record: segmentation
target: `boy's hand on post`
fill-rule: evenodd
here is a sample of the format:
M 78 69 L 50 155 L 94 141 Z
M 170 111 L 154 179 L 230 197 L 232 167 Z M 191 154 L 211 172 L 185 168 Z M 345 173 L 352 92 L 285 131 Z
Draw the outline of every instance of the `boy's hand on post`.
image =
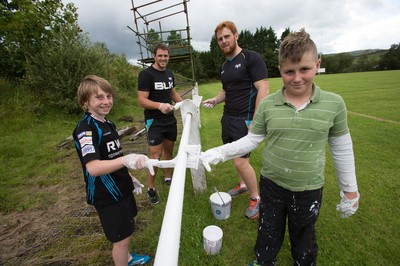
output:
M 146 167 L 146 161 L 150 159 L 145 155 L 139 154 L 128 154 L 122 158 L 122 162 L 127 168 L 132 169 L 142 169 Z
M 152 176 L 155 174 L 153 166 L 154 162 L 159 161 L 155 159 L 149 159 L 146 155 L 138 154 L 130 154 L 123 157 L 122 158 L 122 162 L 127 168 L 132 169 L 140 169 L 147 168 Z
M 359 201 L 360 195 L 358 191 L 354 192 L 346 192 L 340 191 L 340 195 L 341 199 L 340 204 L 337 204 L 336 209 L 337 211 L 341 213 L 341 218 L 347 218 L 354 214 L 357 210 L 359 206 Z
M 146 167 L 149 171 L 152 176 L 156 175 L 155 174 L 154 168 L 154 164 L 160 160 L 156 159 L 147 159 L 145 163 L 146 165 Z
M 146 167 L 146 160 L 150 160 L 149 159 L 147 156 L 140 154 L 128 154 L 122 158 L 122 162 L 127 168 L 132 169 L 142 169 Z

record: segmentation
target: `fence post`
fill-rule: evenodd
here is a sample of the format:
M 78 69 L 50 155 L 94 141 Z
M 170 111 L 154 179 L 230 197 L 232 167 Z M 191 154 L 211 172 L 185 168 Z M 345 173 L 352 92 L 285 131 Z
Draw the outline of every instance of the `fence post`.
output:
M 194 87 L 192 91 L 192 98 L 194 103 L 194 111 L 192 117 L 192 121 L 191 125 L 190 132 L 189 144 L 197 145 L 201 145 L 200 130 L 201 125 L 200 114 L 200 108 L 202 97 L 198 95 L 198 83 L 196 82 Z M 192 184 L 195 192 L 197 194 L 201 192 L 205 192 L 207 189 L 205 170 L 203 165 L 199 161 L 197 168 L 190 168 L 192 180 Z M 184 111 L 181 109 L 182 113 Z
M 186 171 L 187 167 L 191 168 L 196 168 L 200 165 L 199 158 L 201 147 L 200 145 L 189 144 L 191 140 L 200 143 L 200 138 L 198 122 L 198 118 L 194 119 L 196 111 L 195 105 L 198 107 L 201 102 L 201 97 L 195 97 L 194 101 L 190 100 L 185 100 L 179 104 L 181 111 L 183 123 L 183 129 L 177 154 L 174 159 L 166 161 L 159 161 L 154 165 L 160 168 L 167 168 L 174 167 L 174 171 L 166 205 L 165 211 L 156 253 L 154 264 L 156 266 L 174 266 L 178 265 L 179 248 L 181 228 L 184 193 Z M 195 138 L 190 134 L 197 134 Z M 198 133 L 194 130 L 193 128 L 197 129 Z

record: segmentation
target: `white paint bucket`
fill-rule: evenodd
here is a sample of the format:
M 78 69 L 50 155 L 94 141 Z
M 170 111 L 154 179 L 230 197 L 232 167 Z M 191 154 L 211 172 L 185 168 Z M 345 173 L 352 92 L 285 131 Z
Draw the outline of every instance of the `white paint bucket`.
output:
M 222 241 L 223 233 L 222 229 L 217 226 L 213 225 L 211 225 L 204 228 L 203 233 L 203 247 L 205 251 L 208 255 L 216 255 L 219 253 L 222 246 Z
M 209 199 L 211 204 L 211 209 L 213 214 L 216 219 L 221 220 L 227 219 L 230 217 L 231 203 L 232 198 L 231 197 L 228 193 L 224 192 L 216 192 L 211 195 Z

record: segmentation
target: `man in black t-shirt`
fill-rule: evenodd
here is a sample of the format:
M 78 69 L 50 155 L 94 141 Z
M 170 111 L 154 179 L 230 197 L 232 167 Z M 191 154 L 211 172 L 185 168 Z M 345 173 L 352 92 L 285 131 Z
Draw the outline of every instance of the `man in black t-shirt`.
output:
M 265 63 L 259 54 L 253 51 L 240 48 L 237 42 L 238 38 L 238 32 L 234 23 L 229 21 L 225 21 L 216 26 L 215 32 L 215 37 L 221 50 L 227 58 L 221 68 L 221 81 L 223 86 L 218 95 L 213 98 L 205 100 L 203 103 L 206 108 L 213 108 L 217 103 L 225 102 L 223 116 L 221 120 L 222 130 L 222 139 L 224 144 L 237 140 L 246 135 L 256 109 L 261 100 L 268 95 L 269 90 L 267 78 L 267 68 Z M 249 162 L 250 153 L 240 158 L 232 159 L 239 179 L 238 185 L 227 192 L 233 197 L 249 191 L 250 195 L 249 207 L 246 209 L 245 216 L 248 218 L 258 218 L 260 199 L 257 184 L 256 174 Z
M 139 73 L 138 80 L 138 102 L 140 106 L 144 108 L 145 124 L 147 132 L 148 142 L 150 149 L 150 158 L 159 159 L 163 156 L 163 160 L 172 160 L 174 144 L 177 138 L 177 125 L 173 110 L 173 102 L 181 102 L 182 99 L 175 89 L 175 79 L 173 73 L 166 68 L 169 60 L 169 48 L 163 44 L 157 44 L 153 50 L 155 62 L 149 67 Z M 159 201 L 155 188 L 155 177 L 148 173 L 148 195 L 151 203 L 156 205 Z M 171 182 L 172 176 L 172 168 L 164 168 L 164 181 L 168 186 Z

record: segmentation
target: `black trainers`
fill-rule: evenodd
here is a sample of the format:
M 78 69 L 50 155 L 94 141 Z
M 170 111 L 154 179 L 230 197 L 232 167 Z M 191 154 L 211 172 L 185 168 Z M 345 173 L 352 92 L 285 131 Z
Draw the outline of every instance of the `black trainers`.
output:
M 149 197 L 150 202 L 155 205 L 155 204 L 159 203 L 158 195 L 157 194 L 154 188 L 149 188 L 147 192 L 147 193 Z

